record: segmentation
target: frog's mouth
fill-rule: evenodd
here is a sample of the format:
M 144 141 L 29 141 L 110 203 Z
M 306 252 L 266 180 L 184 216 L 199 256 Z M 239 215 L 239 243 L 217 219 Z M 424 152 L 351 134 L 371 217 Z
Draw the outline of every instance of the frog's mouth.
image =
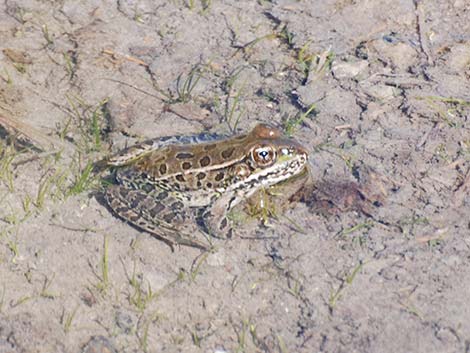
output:
M 262 187 L 268 187 L 286 180 L 302 172 L 307 162 L 308 157 L 307 153 L 300 153 L 294 156 L 293 156 L 264 169 L 257 170 L 257 173 L 252 174 L 246 178 L 235 183 L 224 191 L 232 195 L 230 199 L 227 203 L 227 210 L 231 209 L 243 199 L 249 197 Z
M 264 186 L 270 186 L 278 183 L 290 178 L 295 175 L 301 172 L 305 166 L 307 161 L 307 154 L 302 153 L 297 155 L 290 159 L 283 162 L 277 164 L 271 168 L 266 168 L 263 172 L 259 173 L 257 178 L 259 183 Z
M 288 179 L 293 176 L 301 172 L 305 166 L 308 158 L 306 153 L 301 153 L 284 160 L 264 169 L 260 169 L 255 173 L 252 174 L 245 179 L 233 184 L 230 188 L 236 191 L 241 190 L 245 190 L 248 192 L 255 189 L 260 186 L 265 186 L 265 187 L 273 185 Z

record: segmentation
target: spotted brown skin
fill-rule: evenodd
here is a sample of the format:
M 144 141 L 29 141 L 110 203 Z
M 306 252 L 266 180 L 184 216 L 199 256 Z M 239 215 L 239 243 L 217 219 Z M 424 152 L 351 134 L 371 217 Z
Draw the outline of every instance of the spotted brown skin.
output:
M 253 151 L 271 146 L 275 140 L 277 148 L 303 148 L 294 141 L 280 138 L 280 132 L 276 129 L 260 124 L 249 135 L 240 135 L 230 140 L 224 140 L 194 145 L 172 145 L 146 154 L 136 161 L 131 167 L 118 172 L 118 180 L 122 183 L 147 179 L 159 185 L 186 191 L 205 189 L 219 190 L 224 188 L 229 180 L 237 177 L 240 169 L 244 169 L 245 174 L 253 172 L 258 166 L 251 162 L 249 158 L 255 158 L 255 163 L 264 166 L 269 166 L 254 154 Z M 275 160 L 271 154 L 271 161 Z
M 307 154 L 304 148 L 294 140 L 284 138 L 279 130 L 264 124 L 259 124 L 250 133 L 227 138 L 210 141 L 206 139 L 199 143 L 191 137 L 184 137 L 189 143 L 178 143 L 178 138 L 166 138 L 148 141 L 130 148 L 111 157 L 108 164 L 118 167 L 116 174 L 117 185 L 108 188 L 105 196 L 108 203 L 115 213 L 140 228 L 158 235 L 170 242 L 203 248 L 202 242 L 195 240 L 194 234 L 202 231 L 189 225 L 200 223 L 203 233 L 224 237 L 230 232 L 225 216 L 230 209 L 260 189 L 286 180 L 299 173 L 304 169 L 307 159 Z M 203 234 L 204 241 L 209 239 Z

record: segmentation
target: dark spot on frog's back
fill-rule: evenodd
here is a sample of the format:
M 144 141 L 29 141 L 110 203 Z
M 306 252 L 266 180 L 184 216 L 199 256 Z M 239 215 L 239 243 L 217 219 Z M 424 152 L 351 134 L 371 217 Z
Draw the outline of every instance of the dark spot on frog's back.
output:
M 130 192 L 131 191 L 127 188 L 116 188 L 112 190 L 114 191 L 112 192 L 117 191 L 122 198 L 127 199 L 127 197 Z
M 140 187 L 143 191 L 147 193 L 147 194 L 155 190 L 155 185 L 154 185 L 150 183 L 143 183 Z
M 234 149 L 232 146 L 231 148 L 229 148 L 225 150 L 223 150 L 221 154 L 224 159 L 228 159 L 229 158 L 233 155 Z
M 214 150 L 217 146 L 217 144 L 213 143 L 215 144 L 211 144 L 205 145 L 203 149 L 205 150 L 203 151 L 209 151 Z
M 207 175 L 203 172 L 199 172 L 196 176 L 198 180 L 201 180 L 205 178 L 206 176 Z
M 176 178 L 176 180 L 180 182 L 184 182 L 185 180 L 184 176 L 182 174 L 178 174 L 175 178 Z
M 176 201 L 171 205 L 171 209 L 174 210 L 181 210 L 184 206 L 184 204 L 180 201 Z
M 217 174 L 214 179 L 216 180 L 214 181 L 220 181 L 224 178 L 224 174 L 225 173 L 221 172 Z
M 208 166 L 210 163 L 210 158 L 207 156 L 203 156 L 205 157 L 201 158 L 199 162 L 200 162 L 200 166 L 203 167 Z
M 159 171 L 161 175 L 162 175 L 166 174 L 167 170 L 167 165 L 165 164 L 161 164 L 159 167 Z
M 190 159 L 194 157 L 194 154 L 193 154 L 189 152 L 182 152 L 178 153 L 175 157 L 178 159 Z
M 131 202 L 130 206 L 132 207 L 130 208 L 138 208 L 142 202 L 146 199 L 147 195 L 143 193 L 138 192 L 132 194 Z
M 190 169 L 192 165 L 191 164 L 190 162 L 183 162 L 182 165 L 182 169 L 186 170 Z
M 117 214 L 122 216 L 126 215 L 128 211 L 128 207 L 124 207 L 124 206 L 122 207 L 118 207 L 113 210 L 117 213 Z
M 164 221 L 169 224 L 171 224 L 173 220 L 175 217 L 175 213 L 168 213 L 163 216 Z
M 165 199 L 169 196 L 168 192 L 164 191 L 160 192 L 155 198 L 157 200 L 161 200 Z
M 228 225 L 228 221 L 227 218 L 224 217 L 221 222 L 220 225 L 219 229 L 222 230 Z
M 165 209 L 165 207 L 162 203 L 158 202 L 157 202 L 153 208 L 149 210 L 151 218 L 157 218 L 155 217 Z

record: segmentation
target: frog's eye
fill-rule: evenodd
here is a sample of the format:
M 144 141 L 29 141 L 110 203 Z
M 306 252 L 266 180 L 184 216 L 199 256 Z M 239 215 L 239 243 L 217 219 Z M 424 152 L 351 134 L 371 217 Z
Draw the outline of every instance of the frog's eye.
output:
M 252 158 L 255 163 L 260 167 L 266 167 L 271 165 L 275 162 L 276 158 L 276 153 L 274 149 L 270 146 L 258 146 L 254 148 L 253 149 L 251 155 Z

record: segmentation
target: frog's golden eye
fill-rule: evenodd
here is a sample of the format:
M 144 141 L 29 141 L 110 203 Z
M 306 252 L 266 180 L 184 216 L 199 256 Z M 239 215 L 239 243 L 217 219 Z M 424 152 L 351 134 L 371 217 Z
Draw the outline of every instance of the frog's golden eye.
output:
M 251 156 L 252 160 L 260 167 L 266 167 L 271 165 L 275 162 L 276 158 L 276 152 L 274 148 L 270 146 L 257 146 L 252 149 Z

